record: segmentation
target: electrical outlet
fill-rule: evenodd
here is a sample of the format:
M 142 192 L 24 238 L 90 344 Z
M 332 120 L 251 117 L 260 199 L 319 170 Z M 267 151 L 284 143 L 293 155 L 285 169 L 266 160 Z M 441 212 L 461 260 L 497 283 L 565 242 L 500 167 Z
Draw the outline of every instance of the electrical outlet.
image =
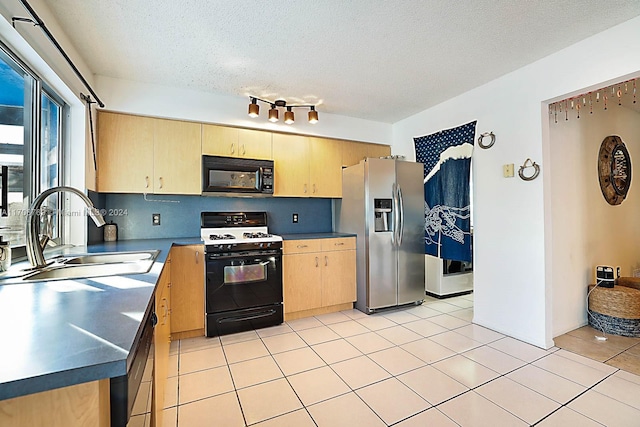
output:
M 293 223 L 298 223 L 298 215 L 297 213 L 293 213 L 292 220 Z
M 156 213 L 152 214 L 152 225 L 155 226 L 159 226 L 161 223 L 161 217 L 159 213 Z
M 506 178 L 510 177 L 514 177 L 514 164 L 506 164 L 504 165 L 503 166 L 503 176 Z

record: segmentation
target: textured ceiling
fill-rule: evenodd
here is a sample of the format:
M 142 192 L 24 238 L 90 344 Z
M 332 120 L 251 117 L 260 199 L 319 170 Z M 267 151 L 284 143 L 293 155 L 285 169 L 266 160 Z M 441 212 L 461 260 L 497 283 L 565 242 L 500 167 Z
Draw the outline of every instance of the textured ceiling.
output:
M 189 88 L 213 93 L 244 96 L 249 94 L 273 100 L 281 97 L 291 103 L 319 104 L 318 111 L 389 123 L 393 123 L 539 59 L 585 38 L 640 14 L 640 0 L 576 0 L 554 1 L 512 0 L 313 0 L 284 1 L 244 0 L 46 0 L 47 4 L 92 71 L 97 75 Z

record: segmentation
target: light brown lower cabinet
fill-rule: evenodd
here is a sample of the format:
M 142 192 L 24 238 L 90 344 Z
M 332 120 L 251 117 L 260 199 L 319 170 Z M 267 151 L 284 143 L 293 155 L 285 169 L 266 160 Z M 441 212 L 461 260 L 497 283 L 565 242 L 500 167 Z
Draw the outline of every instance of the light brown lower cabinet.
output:
M 205 262 L 203 245 L 189 245 L 185 246 L 173 246 L 171 250 L 171 259 L 172 263 L 171 272 L 171 334 L 172 340 L 181 339 L 204 335 L 204 274 L 204 262 Z
M 283 243 L 283 271 L 284 305 L 285 319 L 288 320 L 353 308 L 353 303 L 356 299 L 356 265 L 355 236 L 346 238 L 336 238 L 297 240 L 288 240 Z
M 159 281 L 156 287 L 155 302 L 155 310 L 157 318 L 157 323 L 154 330 L 154 351 L 152 396 L 151 419 L 151 426 L 163 426 L 163 415 L 165 391 L 168 375 L 169 356 L 171 336 L 171 273 L 172 261 L 169 257 L 165 262 Z
M 23 427 L 43 426 L 52 427 L 110 427 L 109 384 L 109 379 L 94 381 L 23 396 L 0 401 L 0 426 Z

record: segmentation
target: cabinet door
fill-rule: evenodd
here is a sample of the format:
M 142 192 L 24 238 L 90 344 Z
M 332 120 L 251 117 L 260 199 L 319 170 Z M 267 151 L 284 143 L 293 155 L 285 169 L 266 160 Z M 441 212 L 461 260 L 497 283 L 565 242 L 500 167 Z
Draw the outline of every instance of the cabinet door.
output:
M 342 141 L 312 137 L 309 138 L 310 180 L 310 197 L 338 198 L 342 197 Z
M 154 425 L 159 426 L 163 425 L 162 420 L 164 405 L 164 400 L 166 385 L 168 374 L 168 363 L 170 347 L 170 300 L 170 289 L 171 261 L 166 261 L 156 288 L 155 310 L 158 321 L 154 330 L 154 365 L 152 399 L 152 411 L 155 421 Z
M 371 157 L 376 158 L 390 156 L 391 154 L 391 147 L 387 145 L 377 144 L 368 144 L 367 157 Z
M 211 155 L 231 157 L 239 157 L 238 149 L 239 129 L 237 128 L 211 125 L 207 124 L 202 124 L 202 154 L 207 155 Z
M 283 279 L 284 301 L 284 312 L 287 313 L 316 308 L 320 307 L 322 295 L 321 288 L 321 252 L 316 253 L 310 253 L 283 255 Z
M 368 156 L 368 144 L 359 142 L 347 141 L 343 141 L 343 145 L 342 166 L 346 166 L 345 167 L 357 164 L 362 160 Z
M 204 321 L 205 317 L 204 310 L 204 254 L 202 245 L 191 245 L 189 246 L 174 246 L 171 250 L 172 267 L 171 276 L 171 302 L 172 306 L 171 332 L 172 334 L 201 330 L 204 336 Z
M 254 159 L 272 159 L 272 136 L 271 132 L 243 129 L 239 129 L 238 150 L 240 156 L 245 158 Z
M 154 119 L 150 118 L 105 112 L 98 112 L 98 144 L 97 151 L 98 169 L 97 173 L 98 190 L 104 192 L 141 193 L 153 191 L 153 174 L 154 132 L 153 127 Z
M 165 194 L 201 194 L 201 124 L 170 120 L 155 119 L 154 169 L 154 193 Z
M 339 251 L 325 252 L 321 253 L 322 257 L 322 306 L 327 306 L 352 302 L 356 300 L 356 250 L 348 250 L 346 251 Z
M 272 145 L 274 164 L 274 196 L 296 196 L 309 197 L 309 168 L 308 145 L 308 138 L 306 137 L 295 135 L 273 134 Z

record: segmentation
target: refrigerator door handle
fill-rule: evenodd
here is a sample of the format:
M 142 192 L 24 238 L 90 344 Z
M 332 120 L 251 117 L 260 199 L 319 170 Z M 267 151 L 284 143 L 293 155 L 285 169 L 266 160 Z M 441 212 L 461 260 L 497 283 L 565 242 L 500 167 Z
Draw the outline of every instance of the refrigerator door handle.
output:
M 398 184 L 397 188 L 398 198 L 398 204 L 400 209 L 400 213 L 399 224 L 400 225 L 398 233 L 398 246 L 402 245 L 402 241 L 404 232 L 404 205 L 401 187 Z
M 400 223 L 400 214 L 398 192 L 398 188 L 396 183 L 394 183 L 392 188 L 393 200 L 393 211 L 394 209 L 393 218 L 393 223 L 392 243 L 395 247 L 399 245 L 399 238 L 398 234 Z

